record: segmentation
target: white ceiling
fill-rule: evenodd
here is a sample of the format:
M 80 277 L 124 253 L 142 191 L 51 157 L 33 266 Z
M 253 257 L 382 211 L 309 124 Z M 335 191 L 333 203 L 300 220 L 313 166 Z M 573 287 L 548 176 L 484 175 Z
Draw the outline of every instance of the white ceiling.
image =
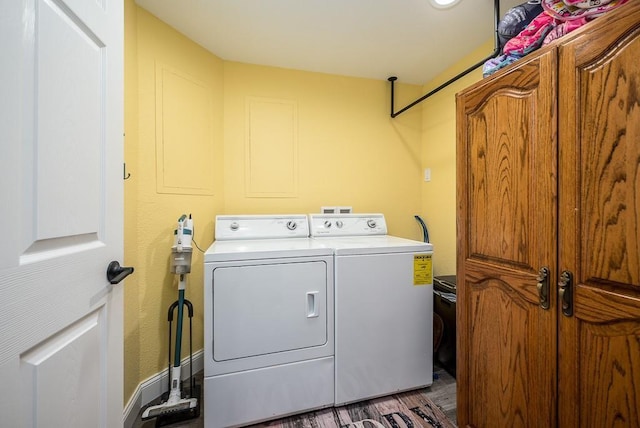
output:
M 426 0 L 135 0 L 139 5 L 224 60 L 341 75 L 378 79 L 386 79 L 390 76 L 397 76 L 400 83 L 424 84 L 494 36 L 494 0 L 464 0 L 450 9 L 436 9 Z M 511 7 L 525 0 L 500 0 L 500 18 Z

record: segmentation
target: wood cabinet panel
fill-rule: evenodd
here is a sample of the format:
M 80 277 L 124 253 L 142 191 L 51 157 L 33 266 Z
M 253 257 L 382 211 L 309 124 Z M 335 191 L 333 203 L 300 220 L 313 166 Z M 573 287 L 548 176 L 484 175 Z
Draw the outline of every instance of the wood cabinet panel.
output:
M 554 326 L 552 313 L 540 309 L 536 296 L 532 299 L 520 293 L 519 287 L 532 282 L 529 276 L 505 273 L 498 278 L 488 277 L 486 269 L 477 271 L 471 266 L 466 277 L 468 291 L 464 301 L 469 302 L 469 312 L 466 353 L 473 356 L 465 367 L 467 383 L 471 387 L 466 389 L 467 399 L 471 404 L 468 419 L 479 427 L 502 426 L 531 426 L 548 427 L 552 420 L 548 412 L 549 402 L 555 398 L 555 362 L 543 356 L 555 352 Z M 539 359 L 530 357 L 540 355 Z
M 559 45 L 559 125 L 559 250 L 559 270 L 573 272 L 574 283 L 572 293 L 573 315 L 568 317 L 558 312 L 559 334 L 559 427 L 640 426 L 640 256 L 640 62 L 640 7 L 635 1 L 614 14 L 606 15 L 572 39 Z
M 576 98 L 565 93 L 561 103 L 566 115 L 573 118 L 572 130 L 563 135 L 563 146 L 574 146 L 577 159 L 565 155 L 563 165 L 568 172 L 578 167 L 576 180 L 578 187 L 576 208 L 579 214 L 578 235 L 580 243 L 580 258 L 583 262 L 583 278 L 588 281 L 603 280 L 631 285 L 640 291 L 640 200 L 637 193 L 640 175 L 640 68 L 638 57 L 640 50 L 640 39 L 636 22 L 634 31 L 624 35 L 611 48 L 598 51 L 593 46 L 588 55 L 570 44 L 563 47 L 563 54 L 573 57 L 572 69 L 561 60 L 562 80 L 578 88 Z M 592 40 L 600 38 L 600 32 L 593 31 L 582 36 Z
M 556 179 L 555 174 L 556 144 L 554 127 L 541 127 L 540 123 L 552 123 L 555 118 L 555 98 L 551 96 L 555 90 L 554 79 L 540 80 L 540 73 L 549 75 L 555 66 L 555 52 L 551 52 L 522 64 L 501 80 L 479 86 L 458 101 L 458 169 L 469 173 L 462 176 L 458 188 L 459 208 L 465 211 L 462 227 L 467 233 L 460 236 L 465 258 L 536 272 L 549 257 L 548 238 L 555 234 L 555 214 L 544 208 L 547 204 L 555 204 Z
M 555 51 L 551 50 L 522 63 L 500 79 L 483 82 L 458 99 L 458 211 L 463 214 L 458 216 L 458 359 L 457 368 L 458 390 L 458 423 L 462 426 L 469 424 L 477 426 L 531 426 L 548 427 L 554 422 L 556 387 L 556 344 L 555 299 L 551 292 L 547 311 L 541 308 L 537 274 L 542 267 L 555 272 L 556 249 L 554 242 L 556 231 L 556 142 L 554 122 L 556 116 L 555 83 L 552 72 L 556 66 Z
M 531 266 L 531 256 L 524 238 L 529 236 L 531 224 L 528 220 L 533 198 L 529 198 L 533 178 L 529 174 L 530 153 L 529 149 L 530 137 L 527 133 L 530 127 L 522 127 L 515 117 L 520 116 L 525 123 L 531 123 L 529 104 L 533 91 L 515 93 L 508 91 L 497 94 L 468 116 L 470 133 L 480 137 L 470 142 L 470 166 L 475 173 L 470 184 L 474 187 L 469 199 L 470 217 L 470 235 L 476 238 L 469 241 L 469 251 L 472 256 L 478 258 L 485 258 L 495 263 L 515 263 L 525 266 Z M 500 116 L 506 119 L 500 121 Z M 516 113 L 511 117 L 510 112 Z
M 630 2 L 457 95 L 457 125 L 458 329 L 458 421 L 461 426 L 586 427 L 640 427 L 640 61 L 640 2 Z M 549 269 L 549 309 L 541 308 L 539 268 Z

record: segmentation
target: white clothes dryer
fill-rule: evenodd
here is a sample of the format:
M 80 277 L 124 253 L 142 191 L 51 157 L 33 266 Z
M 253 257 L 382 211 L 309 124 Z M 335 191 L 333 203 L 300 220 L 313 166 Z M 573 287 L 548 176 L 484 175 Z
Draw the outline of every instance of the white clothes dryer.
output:
M 205 348 L 204 393 L 205 427 L 212 428 L 245 425 L 313 409 L 331 406 L 334 402 L 334 283 L 332 251 L 309 239 L 308 217 L 304 215 L 253 216 L 216 216 L 216 239 L 204 255 L 204 330 Z
M 387 235 L 386 221 L 382 214 L 311 214 L 309 218 L 311 237 L 334 251 L 335 265 L 335 404 L 339 405 L 431 385 L 433 381 L 433 285 L 432 262 L 433 248 L 431 244 Z

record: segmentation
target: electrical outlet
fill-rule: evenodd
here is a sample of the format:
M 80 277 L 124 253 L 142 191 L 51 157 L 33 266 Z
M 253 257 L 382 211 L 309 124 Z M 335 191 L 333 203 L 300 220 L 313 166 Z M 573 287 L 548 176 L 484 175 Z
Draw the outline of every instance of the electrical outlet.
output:
M 424 181 L 426 182 L 430 182 L 431 180 L 431 170 L 430 168 L 426 168 L 424 171 Z

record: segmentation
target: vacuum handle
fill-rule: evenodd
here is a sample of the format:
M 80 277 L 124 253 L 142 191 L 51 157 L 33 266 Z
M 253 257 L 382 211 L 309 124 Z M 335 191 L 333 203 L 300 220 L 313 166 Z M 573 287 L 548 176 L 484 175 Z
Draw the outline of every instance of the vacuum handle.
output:
M 313 318 L 319 316 L 318 307 L 317 296 L 319 292 L 318 291 L 306 292 L 306 308 L 307 318 Z

